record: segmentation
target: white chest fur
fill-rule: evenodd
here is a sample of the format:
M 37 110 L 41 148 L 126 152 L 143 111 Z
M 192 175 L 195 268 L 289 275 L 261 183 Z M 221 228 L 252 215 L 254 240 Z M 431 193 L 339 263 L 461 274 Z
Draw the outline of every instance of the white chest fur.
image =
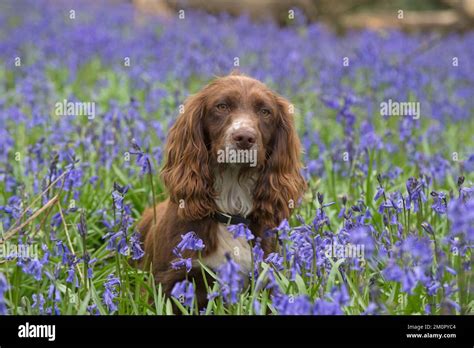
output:
M 254 188 L 255 179 L 251 177 L 238 180 L 238 170 L 235 168 L 230 168 L 222 173 L 216 174 L 215 188 L 219 195 L 216 200 L 216 204 L 219 210 L 224 213 L 244 216 L 245 217 L 250 213 L 253 207 L 253 203 L 252 192 Z M 219 223 L 217 234 L 217 247 L 215 251 L 203 259 L 204 264 L 215 269 L 227 261 L 225 255 L 228 253 L 241 267 L 243 272 L 247 273 L 251 271 L 252 266 L 251 261 L 251 247 L 244 237 L 234 238 L 232 233 L 227 230 L 227 225 Z
M 227 252 L 240 267 L 245 274 L 251 271 L 252 267 L 251 258 L 251 247 L 244 237 L 241 237 L 234 239 L 232 233 L 227 230 L 227 226 L 219 222 L 218 228 L 217 245 L 216 250 L 205 258 L 203 260 L 204 264 L 211 268 L 216 269 L 226 262 L 226 256 Z

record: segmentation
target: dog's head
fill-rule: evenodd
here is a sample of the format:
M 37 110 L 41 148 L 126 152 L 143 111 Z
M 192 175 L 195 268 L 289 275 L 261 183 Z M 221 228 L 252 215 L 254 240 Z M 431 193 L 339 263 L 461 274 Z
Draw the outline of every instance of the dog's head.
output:
M 295 131 L 291 105 L 283 98 L 258 81 L 249 77 L 233 74 L 213 81 L 199 92 L 188 99 L 184 107 L 184 111 L 169 132 L 166 151 L 167 157 L 162 173 L 164 181 L 174 202 L 181 202 L 183 207 L 179 212 L 181 216 L 191 219 L 198 219 L 208 215 L 214 211 L 213 173 L 216 168 L 230 168 L 242 172 L 256 172 L 258 178 L 254 195 L 255 206 L 258 211 L 259 200 L 272 201 L 273 208 L 265 207 L 267 213 L 276 214 L 275 209 L 282 209 L 281 215 L 287 217 L 289 204 L 299 199 L 305 184 L 300 174 L 300 144 Z

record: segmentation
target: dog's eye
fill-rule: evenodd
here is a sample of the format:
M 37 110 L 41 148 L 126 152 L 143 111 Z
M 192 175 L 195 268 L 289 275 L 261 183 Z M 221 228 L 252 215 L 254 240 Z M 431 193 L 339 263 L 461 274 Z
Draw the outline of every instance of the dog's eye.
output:
M 260 108 L 260 114 L 264 116 L 268 116 L 271 115 L 271 111 L 270 110 L 266 108 L 262 108 L 261 110 Z
M 229 110 L 229 106 L 227 104 L 223 103 L 220 103 L 216 105 L 217 110 L 221 111 L 222 112 L 227 112 Z

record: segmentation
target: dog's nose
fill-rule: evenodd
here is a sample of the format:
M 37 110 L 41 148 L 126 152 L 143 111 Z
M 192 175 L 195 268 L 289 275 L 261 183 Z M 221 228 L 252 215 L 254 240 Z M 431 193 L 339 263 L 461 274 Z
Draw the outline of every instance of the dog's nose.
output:
M 255 131 L 249 128 L 245 128 L 247 129 L 241 129 L 237 130 L 232 134 L 232 138 L 236 145 L 239 149 L 248 149 L 252 147 L 255 143 L 256 141 L 256 136 Z

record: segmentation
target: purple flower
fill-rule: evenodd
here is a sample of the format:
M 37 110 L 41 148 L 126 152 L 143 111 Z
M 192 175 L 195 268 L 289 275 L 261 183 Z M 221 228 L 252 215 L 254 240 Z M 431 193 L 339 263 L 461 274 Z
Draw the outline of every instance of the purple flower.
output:
M 302 295 L 300 296 L 288 295 L 277 293 L 276 295 L 272 295 L 273 305 L 277 311 L 281 315 L 308 315 L 312 313 L 313 306 L 307 296 Z
M 39 259 L 31 259 L 23 264 L 22 268 L 24 273 L 27 274 L 31 275 L 38 281 L 42 279 L 43 264 L 42 263 Z
M 281 256 L 277 253 L 270 253 L 266 259 L 265 258 L 265 262 L 272 264 L 275 268 L 276 270 L 281 271 L 284 269 L 283 264 L 283 257 Z
M 385 278 L 386 279 L 390 281 L 394 281 L 401 282 L 403 276 L 403 272 L 399 266 L 393 262 L 392 262 L 383 270 L 382 274 Z
M 149 157 L 148 154 L 144 153 L 141 148 L 138 144 L 136 140 L 136 139 L 133 138 L 131 142 L 132 142 L 132 146 L 135 151 L 130 153 L 134 155 L 137 155 L 137 164 L 139 164 L 141 168 L 140 175 L 151 174 L 152 172 L 151 162 Z
M 43 295 L 41 294 L 33 294 L 32 297 L 33 301 L 32 308 L 34 308 L 38 310 L 39 314 L 44 314 L 44 309 L 45 299 Z
M 227 303 L 235 304 L 238 300 L 237 296 L 239 295 L 242 289 L 243 285 L 243 278 L 241 272 L 240 266 L 236 263 L 232 259 L 229 254 L 226 254 L 227 262 L 220 267 L 218 271 L 218 280 L 221 288 L 221 292 L 224 299 Z
M 470 244 L 474 243 L 474 199 L 469 200 L 465 203 L 459 199 L 454 199 L 449 202 L 447 209 L 448 217 L 451 223 L 451 236 L 462 236 L 466 242 Z
M 133 260 L 137 260 L 141 259 L 144 255 L 144 252 L 141 245 L 142 245 L 141 240 L 141 236 L 139 232 L 134 232 L 131 236 L 130 240 L 132 252 L 132 258 Z
M 382 187 L 378 187 L 377 191 L 374 197 L 374 201 L 378 201 L 377 200 L 384 195 L 384 188 Z
M 433 191 L 432 193 L 431 191 L 431 195 L 433 198 L 434 202 L 432 206 L 432 209 L 439 215 L 443 215 L 445 214 L 447 210 L 447 206 L 446 195 L 443 193 L 438 193 Z
M 56 315 L 60 315 L 60 311 L 58 305 L 61 301 L 61 296 L 60 292 L 55 285 L 56 284 L 51 284 L 48 290 L 48 299 L 52 300 L 53 301 L 53 305 L 52 307 L 48 307 L 45 311 L 48 315 L 52 315 L 54 309 L 54 314 Z
M 74 257 L 65 243 L 64 244 L 61 240 L 57 240 L 56 243 L 56 254 L 59 256 L 61 256 L 61 263 L 64 265 L 69 264 L 69 261 Z
M 348 235 L 349 241 L 353 246 L 359 246 L 361 250 L 363 250 L 364 254 L 363 256 L 367 258 L 371 257 L 375 250 L 375 244 L 373 236 L 374 234 L 374 228 L 370 225 L 361 225 L 355 227 L 352 229 L 347 231 Z
M 252 249 L 253 257 L 254 265 L 255 263 L 255 267 L 257 270 L 260 264 L 263 260 L 264 256 L 264 252 L 261 246 L 260 238 L 257 238 L 257 241 L 255 245 Z
M 105 289 L 102 296 L 103 302 L 109 310 L 110 314 L 118 309 L 116 302 L 117 302 L 117 287 L 121 284 L 119 279 L 118 279 L 113 273 L 108 275 L 107 279 L 104 285 Z
M 314 226 L 315 230 L 319 230 L 321 228 L 325 225 L 328 226 L 330 225 L 328 216 L 326 214 L 324 209 L 322 208 L 318 208 L 316 212 L 316 215 L 313 221 L 313 228 Z
M 176 270 L 183 268 L 186 268 L 186 272 L 189 273 L 189 272 L 192 268 L 192 259 L 190 258 L 180 258 L 171 262 L 171 267 Z
M 343 313 L 340 307 L 337 303 L 330 302 L 323 299 L 319 299 L 315 301 L 315 302 L 312 314 L 317 315 L 342 315 Z
M 106 249 L 112 251 L 116 250 L 117 251 L 121 254 L 128 257 L 129 249 L 127 242 L 126 235 L 125 231 L 121 230 L 116 233 L 110 233 L 106 234 L 103 238 L 108 238 L 106 237 L 110 236 Z
M 287 219 L 283 219 L 279 225 L 276 229 L 278 232 L 278 238 L 281 240 L 287 240 L 289 237 L 289 233 L 291 229 L 289 223 Z
M 198 251 L 202 250 L 205 246 L 202 240 L 198 237 L 197 236 L 195 232 L 191 231 L 182 236 L 181 234 L 181 239 L 182 239 L 173 251 L 176 256 L 180 257 L 183 251 L 187 250 Z
M 406 199 L 406 203 L 407 209 L 411 209 L 412 203 L 414 208 L 413 211 L 416 212 L 419 210 L 419 206 L 420 202 L 426 201 L 426 197 L 423 191 L 423 187 L 426 186 L 425 182 L 422 180 L 417 180 L 416 178 L 410 177 L 407 181 L 406 186 L 408 193 L 408 195 Z
M 329 300 L 330 299 L 341 307 L 349 304 L 350 298 L 347 288 L 345 285 L 341 285 L 341 287 L 340 288 L 334 287 L 333 288 L 328 296 Z
M 255 238 L 251 231 L 250 230 L 245 224 L 241 223 L 240 223 L 236 225 L 231 225 L 227 227 L 228 231 L 232 233 L 234 239 L 241 237 L 245 237 L 246 241 L 252 240 Z
M 96 304 L 92 304 L 92 305 L 87 306 L 87 311 L 92 315 L 99 315 L 100 313 Z
M 68 275 L 66 281 L 67 283 L 71 283 L 73 282 L 75 277 L 75 273 L 74 266 L 72 266 L 68 269 L 67 273 Z
M 420 238 L 410 235 L 406 239 L 401 245 L 400 249 L 404 256 L 409 256 L 412 261 L 417 264 L 426 265 L 431 265 L 433 257 L 433 252 L 431 246 L 431 240 L 426 237 Z
M 361 125 L 360 132 L 360 147 L 364 149 L 375 149 L 380 150 L 383 146 L 383 144 L 381 139 L 376 133 L 372 124 L 367 121 L 363 121 Z
M 8 312 L 5 300 L 5 293 L 9 288 L 8 284 L 5 277 L 1 272 L 0 274 L 0 315 L 6 315 Z
M 424 287 L 429 287 L 432 280 L 428 276 L 432 264 L 433 254 L 431 247 L 431 243 L 430 239 L 426 237 L 420 238 L 410 235 L 405 240 L 400 243 L 394 251 L 393 259 L 390 259 L 388 265 L 382 273 L 385 278 L 390 281 L 396 281 L 402 285 L 402 290 L 411 294 L 416 286 L 421 283 Z M 397 261 L 401 263 L 401 267 L 397 263 Z
M 393 192 L 389 194 L 387 198 L 387 202 L 382 202 L 379 208 L 378 211 L 381 215 L 386 209 L 392 209 L 398 214 L 402 212 L 403 208 L 403 200 L 404 202 L 402 195 L 397 191 L 398 192 Z
M 466 202 L 473 197 L 474 193 L 474 186 L 470 187 L 460 187 L 459 190 L 459 195 L 460 199 L 464 202 Z
M 365 315 L 372 315 L 377 314 L 376 312 L 378 308 L 377 304 L 373 302 L 370 302 L 365 310 L 362 314 Z
M 186 280 L 179 282 L 175 284 L 171 292 L 171 296 L 175 298 L 184 306 L 190 307 L 192 306 L 195 295 L 194 285 L 190 282 Z
M 93 271 L 92 266 L 97 260 L 97 258 L 94 258 L 87 261 L 87 275 L 88 279 L 92 279 L 93 277 Z

